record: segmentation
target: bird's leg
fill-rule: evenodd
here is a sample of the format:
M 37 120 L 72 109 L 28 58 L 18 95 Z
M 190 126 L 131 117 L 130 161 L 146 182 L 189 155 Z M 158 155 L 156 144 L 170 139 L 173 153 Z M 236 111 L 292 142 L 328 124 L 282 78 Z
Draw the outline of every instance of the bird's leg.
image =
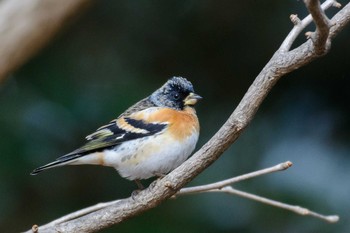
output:
M 141 180 L 138 179 L 134 180 L 136 184 L 137 185 L 139 190 L 143 190 L 144 188 L 144 187 L 140 181 Z
M 132 199 L 134 199 L 135 196 L 141 192 L 144 188 L 144 187 L 140 181 L 141 180 L 138 179 L 134 180 L 138 187 L 138 189 L 134 190 L 131 194 Z

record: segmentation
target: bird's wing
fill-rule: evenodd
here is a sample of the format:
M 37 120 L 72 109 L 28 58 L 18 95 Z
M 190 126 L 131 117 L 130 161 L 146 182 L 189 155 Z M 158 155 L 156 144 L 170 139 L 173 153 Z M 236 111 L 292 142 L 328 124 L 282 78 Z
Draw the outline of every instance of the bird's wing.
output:
M 134 118 L 133 115 L 128 116 L 122 116 L 117 119 L 113 120 L 108 124 L 99 128 L 93 133 L 87 136 L 86 138 L 88 141 L 86 144 L 74 151 L 57 159 L 64 159 L 73 155 L 77 155 L 78 154 L 82 155 L 101 150 L 118 145 L 124 142 L 149 136 L 161 133 L 168 126 L 169 122 L 147 122 L 143 120 Z
M 87 136 L 86 138 L 88 142 L 86 144 L 72 152 L 58 158 L 55 161 L 35 169 L 31 174 L 34 175 L 44 170 L 54 167 L 63 165 L 71 161 L 91 153 L 99 151 L 116 146 L 124 142 L 141 138 L 162 133 L 166 129 L 170 122 L 154 121 L 146 121 L 142 119 L 149 119 L 149 116 L 158 110 L 155 106 L 147 109 L 134 113 L 128 116 L 121 115 L 120 117 L 112 121 L 108 124 L 99 128 L 93 133 Z

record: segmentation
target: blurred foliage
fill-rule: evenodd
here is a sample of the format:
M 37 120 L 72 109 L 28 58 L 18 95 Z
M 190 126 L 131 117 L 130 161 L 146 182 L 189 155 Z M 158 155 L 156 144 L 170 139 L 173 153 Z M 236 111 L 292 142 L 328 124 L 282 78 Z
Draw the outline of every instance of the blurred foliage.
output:
M 48 47 L 12 75 L 0 88 L 0 152 L 2 161 L 0 165 L 0 232 L 16 232 L 30 228 L 32 224 L 42 224 L 73 211 L 100 202 L 126 197 L 136 188 L 134 183 L 120 178 L 113 169 L 89 166 L 66 167 L 52 170 L 34 177 L 29 175 L 31 170 L 71 151 L 83 143 L 85 135 L 122 113 L 130 105 L 149 94 L 173 75 L 186 77 L 193 82 L 195 89 L 204 99 L 197 108 L 202 128 L 198 147 L 204 144 L 221 126 L 238 103 L 253 80 L 272 55 L 292 27 L 288 14 L 297 13 L 301 18 L 307 13 L 302 1 L 181 1 L 114 1 L 100 0 L 85 14 L 66 28 Z M 212 182 L 289 160 L 296 164 L 288 171 L 259 178 L 237 184 L 239 188 L 289 203 L 301 205 L 326 214 L 340 214 L 341 220 L 336 224 L 328 224 L 316 219 L 299 216 L 289 212 L 236 197 L 219 194 L 202 194 L 170 200 L 150 211 L 103 232 L 321 232 L 345 232 L 350 229 L 349 214 L 350 209 L 349 156 L 350 111 L 349 107 L 350 87 L 349 26 L 334 41 L 331 52 L 325 57 L 284 77 L 272 91 L 263 104 L 256 117 L 237 142 L 214 164 L 193 181 L 192 185 Z M 301 35 L 297 44 L 306 40 Z

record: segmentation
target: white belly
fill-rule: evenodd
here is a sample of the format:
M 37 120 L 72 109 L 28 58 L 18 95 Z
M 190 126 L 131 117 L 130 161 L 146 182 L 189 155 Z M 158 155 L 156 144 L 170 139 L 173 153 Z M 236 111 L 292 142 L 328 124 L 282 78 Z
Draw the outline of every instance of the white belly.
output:
M 174 169 L 184 162 L 191 154 L 195 148 L 198 138 L 198 134 L 194 133 L 183 141 L 181 142 L 175 141 L 173 138 L 161 136 L 151 136 L 140 142 L 129 142 L 121 146 L 115 153 L 119 153 L 117 166 L 114 166 L 120 174 L 122 176 L 131 180 L 140 179 L 146 179 L 159 174 L 166 174 Z M 134 153 L 123 153 L 122 148 L 125 147 L 131 146 L 135 143 L 139 144 Z M 107 152 L 112 153 L 110 156 L 106 155 L 106 163 L 109 156 L 113 161 L 113 152 Z M 152 146 L 150 146 L 149 140 L 152 141 Z
M 80 158 L 72 164 L 96 164 L 113 167 L 118 171 L 121 176 L 130 180 L 141 179 L 146 179 L 161 174 L 166 174 L 174 169 L 184 162 L 191 154 L 195 148 L 199 136 L 197 132 L 194 132 L 193 134 L 182 141 L 181 142 L 177 141 L 170 137 L 164 137 L 164 135 L 159 135 L 151 136 L 126 142 L 113 149 L 106 150 L 102 152 L 93 153 Z

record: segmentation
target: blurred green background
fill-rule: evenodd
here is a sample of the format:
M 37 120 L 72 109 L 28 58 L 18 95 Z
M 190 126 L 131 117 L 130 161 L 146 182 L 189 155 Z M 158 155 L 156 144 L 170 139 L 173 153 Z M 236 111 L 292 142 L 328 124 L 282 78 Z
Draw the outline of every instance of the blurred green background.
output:
M 29 176 L 31 170 L 71 151 L 82 144 L 85 136 L 117 116 L 129 106 L 158 88 L 171 76 L 183 76 L 191 80 L 197 92 L 205 98 L 197 107 L 201 125 L 200 147 L 218 130 L 239 102 L 249 86 L 283 40 L 292 27 L 289 15 L 296 12 L 301 18 L 307 14 L 302 1 L 210 1 L 206 0 L 170 1 L 114 1 L 100 0 L 67 27 L 47 47 L 8 78 L 0 87 L 0 155 L 0 232 L 17 232 L 29 229 L 32 224 L 44 224 L 63 215 L 96 203 L 127 197 L 137 187 L 134 183 L 123 179 L 111 168 L 88 166 L 65 167 L 48 171 L 37 176 Z M 350 25 L 334 41 L 331 52 L 325 57 L 282 78 L 264 102 L 252 123 L 234 145 L 214 164 L 195 179 L 190 185 L 205 184 L 245 173 L 289 160 L 295 164 L 289 171 L 269 175 L 237 184 L 237 188 L 292 204 L 300 205 L 325 214 L 340 214 L 340 222 L 332 225 L 310 217 L 303 217 L 290 212 L 225 194 L 202 194 L 171 199 L 155 209 L 102 232 L 319 232 L 347 232 L 350 228 L 350 156 L 350 111 L 349 107 L 350 93 Z M 296 44 L 306 40 L 302 34 Z M 335 9 L 328 11 L 333 16 Z

